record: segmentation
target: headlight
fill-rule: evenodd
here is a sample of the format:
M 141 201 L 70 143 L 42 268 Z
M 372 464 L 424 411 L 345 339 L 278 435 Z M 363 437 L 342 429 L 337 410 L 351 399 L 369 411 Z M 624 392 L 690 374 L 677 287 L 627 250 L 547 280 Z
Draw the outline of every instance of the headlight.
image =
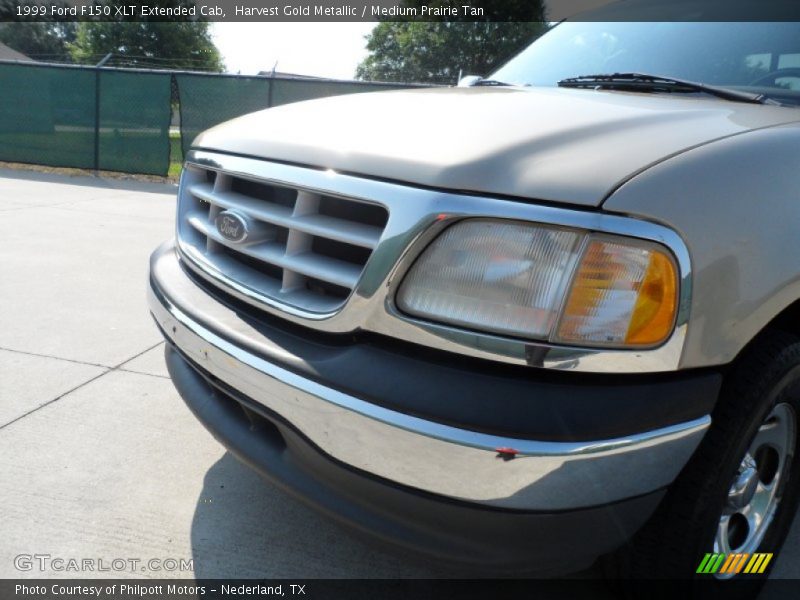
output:
M 666 340 L 674 328 L 678 293 L 678 273 L 672 256 L 661 245 L 627 238 L 536 224 L 484 219 L 468 219 L 448 227 L 420 256 L 402 283 L 395 299 L 401 311 L 420 318 L 477 330 L 572 345 L 628 347 L 654 346 Z

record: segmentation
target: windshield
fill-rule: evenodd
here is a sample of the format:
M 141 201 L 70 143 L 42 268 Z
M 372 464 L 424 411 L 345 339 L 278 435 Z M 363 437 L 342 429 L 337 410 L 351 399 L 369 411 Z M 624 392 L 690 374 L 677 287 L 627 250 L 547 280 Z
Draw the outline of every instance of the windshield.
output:
M 711 85 L 762 93 L 785 102 L 800 103 L 800 23 L 782 23 L 638 22 L 565 22 L 553 28 L 492 75 L 491 79 L 522 85 L 553 86 L 560 80 L 581 75 L 637 72 L 683 79 Z

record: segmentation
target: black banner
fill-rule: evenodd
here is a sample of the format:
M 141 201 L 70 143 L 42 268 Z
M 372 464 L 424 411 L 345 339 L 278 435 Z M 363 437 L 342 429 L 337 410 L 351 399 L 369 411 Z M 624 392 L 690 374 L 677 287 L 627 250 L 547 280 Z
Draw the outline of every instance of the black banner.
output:
M 697 598 L 721 592 L 720 586 L 734 597 L 758 597 L 763 600 L 773 600 L 798 597 L 800 593 L 800 580 L 767 580 L 759 595 L 760 582 L 745 576 L 722 583 L 710 576 L 706 579 L 687 581 L 663 579 L 627 581 L 579 579 L 544 580 L 524 579 L 438 580 L 341 580 L 319 579 L 297 580 L 234 580 L 78 579 L 0 580 L 0 599 L 13 600 L 266 600 L 278 597 L 302 600 L 512 600 L 552 600 L 566 598 L 573 600 L 610 600 L 631 595 L 653 599 L 686 597 Z
M 155 0 L 142 2 L 119 0 L 0 0 L 0 21 L 161 21 L 194 20 L 238 22 L 291 22 L 402 21 L 450 21 L 477 22 L 582 20 L 587 21 L 800 21 L 800 3 L 795 0 L 570 0 L 545 0 L 543 14 L 538 4 L 519 0 Z

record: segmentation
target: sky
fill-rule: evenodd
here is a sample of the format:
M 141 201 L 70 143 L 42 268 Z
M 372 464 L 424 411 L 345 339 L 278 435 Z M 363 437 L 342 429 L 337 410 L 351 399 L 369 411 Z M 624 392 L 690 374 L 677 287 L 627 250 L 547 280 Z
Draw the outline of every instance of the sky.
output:
M 324 23 L 312 22 L 245 23 L 232 22 L 218 22 L 213 24 L 213 39 L 222 55 L 228 72 L 254 75 L 260 71 L 271 71 L 277 60 L 277 70 L 281 72 L 335 78 L 352 79 L 358 64 L 366 55 L 364 36 L 371 31 L 376 23 L 364 22 Z

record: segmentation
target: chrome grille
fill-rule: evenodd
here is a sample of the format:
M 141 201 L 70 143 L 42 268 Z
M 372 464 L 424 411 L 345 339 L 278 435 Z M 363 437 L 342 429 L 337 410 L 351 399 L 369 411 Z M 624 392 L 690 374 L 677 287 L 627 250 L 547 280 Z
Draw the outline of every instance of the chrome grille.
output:
M 329 313 L 337 310 L 351 294 L 380 238 L 388 219 L 388 212 L 383 206 L 349 198 L 331 195 L 188 164 L 183 173 L 179 202 L 178 230 L 182 250 L 212 275 L 219 273 L 265 298 L 310 312 Z M 247 238 L 236 242 L 223 234 L 217 225 L 219 214 L 236 216 L 247 228 Z

